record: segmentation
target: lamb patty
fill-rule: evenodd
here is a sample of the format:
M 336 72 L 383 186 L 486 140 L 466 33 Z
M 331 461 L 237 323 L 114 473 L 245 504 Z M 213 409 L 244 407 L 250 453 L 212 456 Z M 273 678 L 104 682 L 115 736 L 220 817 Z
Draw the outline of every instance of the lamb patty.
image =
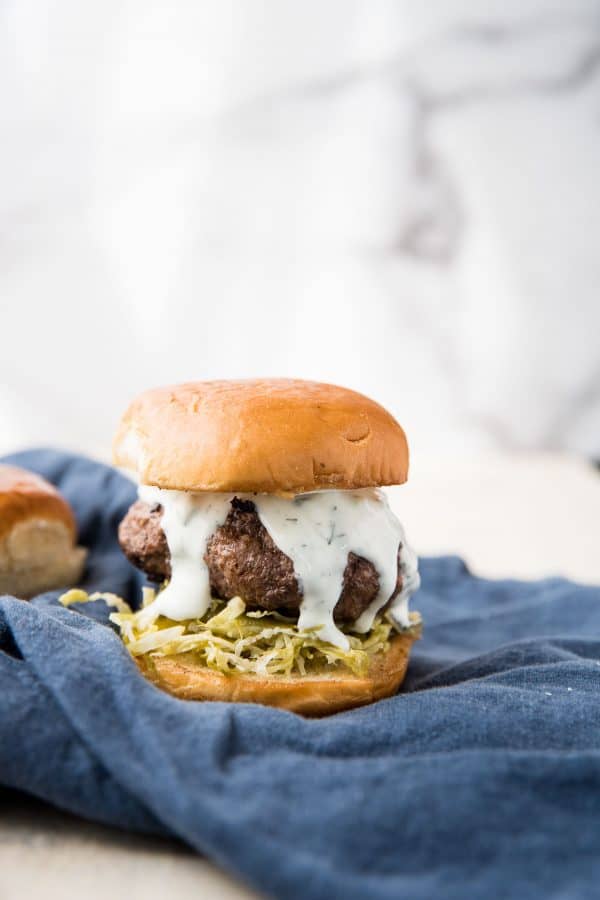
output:
M 209 570 L 211 590 L 214 596 L 226 600 L 240 595 L 250 608 L 288 612 L 298 610 L 303 597 L 291 561 L 276 545 L 261 522 L 252 502 L 235 498 L 226 520 L 209 539 L 204 557 Z M 170 552 L 161 526 L 162 508 L 158 503 L 152 506 L 138 500 L 131 507 L 119 527 L 119 540 L 122 550 L 131 562 L 156 583 L 171 577 Z M 379 591 L 379 577 L 371 561 L 350 552 L 344 573 L 342 590 L 334 611 L 336 621 L 355 621 L 374 599 Z M 398 576 L 392 600 L 402 588 L 398 551 Z

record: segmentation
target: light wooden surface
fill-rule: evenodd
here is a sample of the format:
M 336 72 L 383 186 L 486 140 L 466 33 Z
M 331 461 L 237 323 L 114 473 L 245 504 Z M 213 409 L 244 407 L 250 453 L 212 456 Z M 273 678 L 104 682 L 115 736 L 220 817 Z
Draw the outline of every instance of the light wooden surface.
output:
M 75 900 L 111 899 L 142 900 L 187 897 L 224 900 L 247 899 L 258 896 L 178 842 L 135 835 L 87 822 L 57 811 L 34 799 L 0 789 L 0 900 Z
M 488 456 L 472 460 L 424 459 L 414 462 L 409 484 L 393 492 L 392 503 L 405 524 L 410 540 L 421 554 L 453 552 L 464 556 L 474 571 L 488 577 L 512 576 L 531 578 L 562 574 L 578 580 L 600 584 L 600 555 L 598 545 L 600 514 L 600 474 L 589 465 L 562 456 Z M 186 896 L 223 900 L 253 897 L 253 893 L 177 843 L 134 836 L 80 821 L 13 794 L 0 794 L 0 900 L 23 896 L 31 900 L 97 900 L 127 896 L 128 900 Z

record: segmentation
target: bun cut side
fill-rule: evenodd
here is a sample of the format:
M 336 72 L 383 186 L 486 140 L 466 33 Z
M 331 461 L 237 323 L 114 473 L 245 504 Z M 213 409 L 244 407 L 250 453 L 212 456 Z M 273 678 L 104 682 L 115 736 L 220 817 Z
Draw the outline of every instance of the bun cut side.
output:
M 80 578 L 86 558 L 86 550 L 75 545 L 76 535 L 75 520 L 70 506 L 54 487 L 38 475 L 13 466 L 0 465 L 0 593 L 13 594 L 24 599 L 46 590 L 71 585 Z
M 383 407 L 357 392 L 331 385 L 291 379 L 196 382 L 147 391 L 132 403 L 120 423 L 113 446 L 115 464 L 134 471 L 142 484 L 154 485 L 164 489 L 225 492 L 261 492 L 289 495 L 324 489 L 353 489 L 405 483 L 408 472 L 408 447 L 403 429 Z
M 317 717 L 368 704 L 396 693 L 405 677 L 411 645 L 419 635 L 412 631 L 393 636 L 387 651 L 374 657 L 366 676 L 358 676 L 347 670 L 335 669 L 307 676 L 264 676 L 233 674 L 225 675 L 206 667 L 191 653 L 163 657 L 146 655 L 135 658 L 143 675 L 163 690 L 181 699 L 195 700 L 248 702 L 278 707 L 307 716 Z

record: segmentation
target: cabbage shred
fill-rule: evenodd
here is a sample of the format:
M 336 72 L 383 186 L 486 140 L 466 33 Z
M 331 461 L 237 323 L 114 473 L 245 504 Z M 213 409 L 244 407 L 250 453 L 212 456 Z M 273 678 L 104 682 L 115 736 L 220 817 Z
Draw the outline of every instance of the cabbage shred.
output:
M 249 611 L 240 596 L 226 602 L 214 600 L 205 618 L 176 622 L 154 612 L 152 605 L 156 595 L 150 588 L 144 588 L 143 608 L 135 612 L 122 600 L 114 595 L 95 594 L 88 597 L 83 591 L 69 592 L 59 599 L 65 606 L 94 599 L 103 599 L 118 610 L 110 615 L 110 620 L 118 626 L 124 643 L 132 656 L 175 656 L 179 654 L 193 654 L 202 665 L 225 674 L 240 673 L 262 675 L 310 674 L 327 666 L 350 669 L 356 675 L 366 674 L 373 656 L 388 649 L 391 632 L 398 627 L 388 621 L 379 618 L 367 635 L 346 633 L 350 646 L 347 651 L 319 639 L 315 630 L 298 631 L 296 621 L 275 612 Z M 416 615 L 410 630 L 418 629 L 419 619 Z

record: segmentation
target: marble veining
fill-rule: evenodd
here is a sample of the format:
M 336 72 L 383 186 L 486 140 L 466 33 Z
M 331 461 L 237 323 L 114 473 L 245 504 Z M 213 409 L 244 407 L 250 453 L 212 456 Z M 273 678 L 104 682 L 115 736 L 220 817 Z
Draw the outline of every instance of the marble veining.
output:
M 359 0 L 323 4 L 266 2 L 259 13 L 248 4 L 183 6 L 133 0 L 82 9 L 72 0 L 36 3 L 36 14 L 9 0 L 0 33 L 0 83 L 5 85 L 0 136 L 0 303 L 6 334 L 0 365 L 0 451 L 28 443 L 60 443 L 104 455 L 124 399 L 150 384 L 189 378 L 265 374 L 302 375 L 345 383 L 375 395 L 407 424 L 416 452 L 444 443 L 448 448 L 565 449 L 600 456 L 600 261 L 597 238 L 600 231 L 600 3 L 595 0 L 425 4 Z

